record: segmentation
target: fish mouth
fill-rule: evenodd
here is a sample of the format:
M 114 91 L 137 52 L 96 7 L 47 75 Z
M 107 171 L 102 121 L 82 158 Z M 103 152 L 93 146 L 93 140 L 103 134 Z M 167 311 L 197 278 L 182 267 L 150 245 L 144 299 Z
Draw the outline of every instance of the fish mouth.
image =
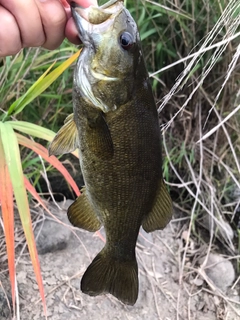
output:
M 82 51 L 78 61 L 75 73 L 75 82 L 80 91 L 82 97 L 90 102 L 94 106 L 99 109 L 104 113 L 116 110 L 116 105 L 107 105 L 101 98 L 101 97 L 95 94 L 92 89 L 92 85 L 100 81 L 109 82 L 113 82 L 118 81 L 118 78 L 110 76 L 107 71 L 100 67 L 96 69 L 91 67 L 91 63 L 96 53 L 101 46 L 105 48 L 106 41 L 104 38 L 105 34 L 114 24 L 117 17 L 124 9 L 123 0 L 111 0 L 102 6 L 91 6 L 87 8 L 83 8 L 74 2 L 71 2 L 71 9 L 73 18 L 78 31 L 78 35 L 84 46 L 84 50 Z
M 111 0 L 106 3 L 100 7 L 92 5 L 86 8 L 80 6 L 74 2 L 70 4 L 73 17 L 78 31 L 79 37 L 83 44 L 86 45 L 92 44 L 94 45 L 97 40 L 99 35 L 103 33 L 113 24 L 116 17 L 123 9 L 123 0 Z

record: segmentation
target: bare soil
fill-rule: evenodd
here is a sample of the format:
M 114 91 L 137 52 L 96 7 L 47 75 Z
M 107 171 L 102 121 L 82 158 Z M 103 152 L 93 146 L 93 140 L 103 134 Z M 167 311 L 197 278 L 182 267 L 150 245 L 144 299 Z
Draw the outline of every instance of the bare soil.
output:
M 74 235 L 68 227 L 62 225 L 59 230 L 59 224 L 53 220 L 48 220 L 40 219 L 38 225 L 38 249 L 40 240 L 42 249 L 48 243 L 46 251 L 51 251 L 49 241 L 54 243 L 53 247 L 55 251 L 39 255 L 45 291 L 47 306 L 47 320 L 73 320 L 78 319 L 85 320 L 98 319 L 107 320 L 128 319 L 191 320 L 215 320 L 219 319 L 234 320 L 240 319 L 240 310 L 237 301 L 239 300 L 237 288 L 230 289 L 226 295 L 213 286 L 209 286 L 210 282 L 203 270 L 192 260 L 187 258 L 185 266 L 182 270 L 182 257 L 184 249 L 186 232 L 184 226 L 179 231 L 180 223 L 172 221 L 163 231 L 158 231 L 151 234 L 146 234 L 141 230 L 137 246 L 137 254 L 139 269 L 139 276 L 140 288 L 137 303 L 133 306 L 126 306 L 110 295 L 105 295 L 93 297 L 83 294 L 80 290 L 80 281 L 84 272 L 91 261 L 104 245 L 103 239 L 96 234 L 74 229 Z M 20 305 L 20 318 L 24 320 L 38 320 L 45 319 L 42 305 L 32 266 L 27 253 L 20 255 L 17 266 L 17 276 Z M 63 221 L 66 222 L 66 210 L 59 211 L 54 205 L 49 205 L 51 211 Z M 55 245 L 57 235 L 61 240 L 60 246 Z M 196 250 L 194 243 L 191 243 L 190 251 Z M 230 297 L 236 300 L 235 304 L 230 301 Z M 63 207 L 68 208 L 69 201 Z M 7 319 L 0 316 L 0 320 Z M 104 237 L 102 229 L 100 234 Z

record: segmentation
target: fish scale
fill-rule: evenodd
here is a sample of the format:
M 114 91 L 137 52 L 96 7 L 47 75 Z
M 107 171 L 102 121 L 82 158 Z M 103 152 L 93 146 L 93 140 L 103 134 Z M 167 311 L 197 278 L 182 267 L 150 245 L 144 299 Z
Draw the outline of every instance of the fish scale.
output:
M 106 244 L 88 267 L 81 280 L 81 289 L 84 293 L 94 296 L 106 293 L 110 293 L 124 303 L 132 305 L 136 302 L 138 294 L 138 269 L 135 250 L 139 230 L 141 226 L 148 232 L 164 228 L 172 217 L 172 203 L 162 177 L 162 164 L 161 141 L 157 111 L 145 64 L 139 35 L 136 24 L 121 0 L 111 0 L 102 7 L 91 7 L 84 9 L 72 3 L 72 14 L 84 47 L 79 57 L 74 74 L 73 101 L 74 115 L 68 117 L 66 122 L 57 134 L 50 146 L 50 154 L 69 153 L 75 148 L 79 148 L 80 164 L 85 183 L 82 194 L 68 209 L 69 220 L 75 226 L 90 231 L 97 231 L 103 224 L 106 234 Z

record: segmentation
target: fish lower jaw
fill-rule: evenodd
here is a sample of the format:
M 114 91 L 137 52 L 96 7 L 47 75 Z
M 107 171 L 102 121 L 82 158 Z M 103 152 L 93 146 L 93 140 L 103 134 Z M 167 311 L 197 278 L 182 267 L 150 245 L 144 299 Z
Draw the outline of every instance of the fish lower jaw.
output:
M 119 79 L 120 78 L 114 77 L 110 77 L 104 74 L 96 72 L 97 71 L 92 70 L 91 73 L 94 78 L 98 80 L 109 81 L 118 81 Z

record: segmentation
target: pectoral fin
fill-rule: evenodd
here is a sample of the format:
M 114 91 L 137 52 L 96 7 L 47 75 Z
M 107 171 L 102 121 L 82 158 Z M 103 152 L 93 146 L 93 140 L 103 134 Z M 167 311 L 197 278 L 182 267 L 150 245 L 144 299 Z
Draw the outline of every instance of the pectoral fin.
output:
M 112 158 L 114 152 L 112 139 L 110 131 L 103 114 L 101 111 L 95 119 L 88 119 L 87 137 L 88 148 L 93 152 L 95 156 L 103 160 L 107 160 Z
M 94 232 L 100 229 L 101 225 L 101 223 L 97 217 L 94 211 L 85 191 L 83 191 L 83 192 L 77 199 L 69 208 L 67 213 L 69 220 L 73 225 L 73 226 L 84 229 L 91 232 Z
M 159 229 L 163 229 L 168 223 L 171 219 L 172 215 L 172 202 L 169 194 L 165 184 L 163 180 L 161 180 L 155 200 L 151 212 L 147 215 L 143 221 L 142 225 L 143 229 L 147 232 L 151 232 Z
M 78 134 L 76 125 L 73 116 L 73 114 L 70 114 L 66 119 L 62 128 L 60 129 L 51 143 L 49 147 L 49 155 L 59 155 L 69 153 L 77 149 L 78 147 Z

